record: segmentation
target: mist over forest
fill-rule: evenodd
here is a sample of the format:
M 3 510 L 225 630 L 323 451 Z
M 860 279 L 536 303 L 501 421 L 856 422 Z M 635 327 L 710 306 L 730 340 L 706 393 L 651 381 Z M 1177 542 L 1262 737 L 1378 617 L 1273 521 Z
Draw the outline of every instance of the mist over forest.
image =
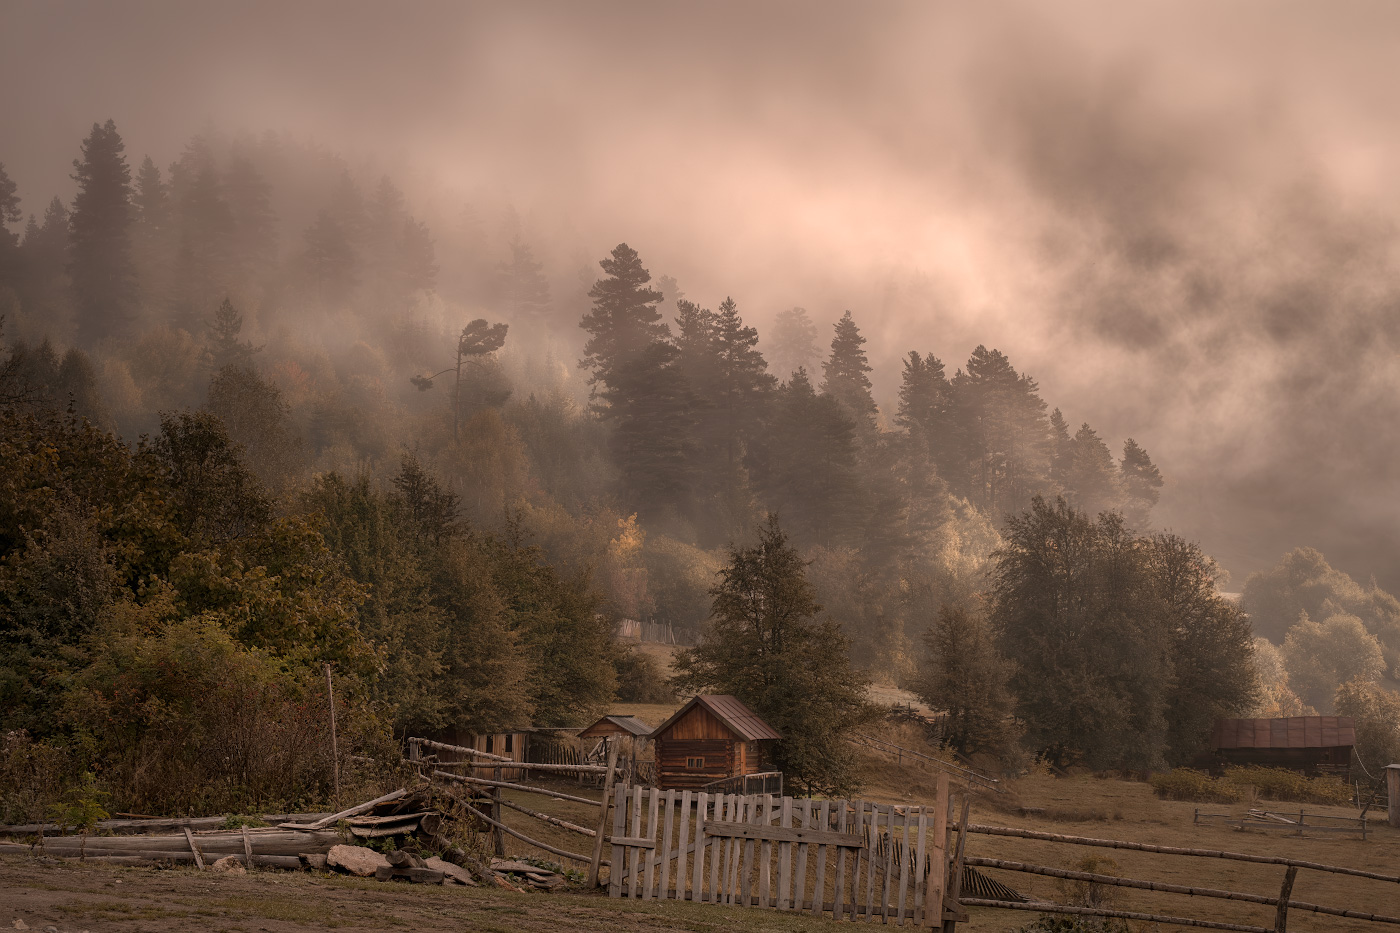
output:
M 2 726 L 45 738 L 122 720 L 105 751 L 132 807 L 159 794 L 140 784 L 142 755 L 183 746 L 116 702 L 125 687 L 161 696 L 159 657 L 195 657 L 192 679 L 229 668 L 288 702 L 330 660 L 346 679 L 364 749 L 419 729 L 579 725 L 613 700 L 725 685 L 701 651 L 671 684 L 615 635 L 635 622 L 701 642 L 749 547 L 792 550 L 853 671 L 946 700 L 961 677 L 995 685 L 957 740 L 965 751 L 1115 766 L 1190 762 L 1214 716 L 1332 712 L 1400 676 L 1400 517 L 1394 492 L 1400 453 L 1400 287 L 1395 180 L 1394 12 L 1359 3 L 1344 17 L 1302 7 L 1032 7 L 744 5 L 243 4 L 229 10 L 154 4 L 9 3 L 0 14 L 0 359 L 4 416 L 0 594 Z M 1075 706 L 1103 727 L 1091 739 L 1034 711 Z M 798 780 L 838 789 L 808 749 L 787 761 Z M 1048 609 L 1050 592 L 1073 594 L 1073 610 Z M 1055 682 L 1057 663 L 1088 680 Z

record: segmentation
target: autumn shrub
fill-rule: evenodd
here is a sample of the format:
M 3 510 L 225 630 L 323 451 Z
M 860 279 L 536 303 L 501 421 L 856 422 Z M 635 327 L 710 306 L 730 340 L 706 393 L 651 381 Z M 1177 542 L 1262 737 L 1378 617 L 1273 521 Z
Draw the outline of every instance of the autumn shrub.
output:
M 626 702 L 657 704 L 672 702 L 677 698 L 662 667 L 654 657 L 633 646 L 621 646 L 613 660 L 617 675 L 617 699 Z
M 77 768 L 68 749 L 45 742 L 37 742 L 24 730 L 15 730 L 0 736 L 0 822 L 7 823 L 37 822 L 45 819 L 50 809 L 62 799 L 65 789 L 75 779 Z
M 1302 773 L 1283 768 L 1274 768 L 1251 765 L 1228 767 L 1221 782 L 1243 789 L 1247 787 L 1253 787 L 1260 798 L 1272 800 L 1326 804 L 1345 804 L 1351 800 L 1352 792 L 1349 786 L 1339 777 L 1328 775 L 1310 778 Z
M 1163 799 L 1202 802 L 1231 803 L 1242 799 L 1243 791 L 1239 786 L 1214 779 L 1207 773 L 1187 768 L 1177 768 L 1168 772 L 1151 775 L 1150 783 L 1157 795 Z
M 91 744 L 114 809 L 163 814 L 293 811 L 319 808 L 332 797 L 334 767 L 324 676 L 319 671 L 290 669 L 273 654 L 241 647 L 213 620 L 197 617 L 172 622 L 152 633 L 137 627 L 109 632 L 105 652 L 77 677 L 66 704 L 70 721 Z M 377 722 L 342 689 L 336 697 L 341 760 L 373 750 L 382 737 Z

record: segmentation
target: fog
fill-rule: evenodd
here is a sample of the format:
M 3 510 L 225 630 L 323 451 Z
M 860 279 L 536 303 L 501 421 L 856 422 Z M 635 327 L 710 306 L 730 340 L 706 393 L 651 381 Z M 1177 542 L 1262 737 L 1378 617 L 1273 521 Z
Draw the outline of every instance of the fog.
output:
M 1400 282 L 1397 251 L 1400 10 L 1391 4 L 1006 4 L 975 12 L 967 4 L 455 4 L 245 3 L 236 5 L 11 3 L 0 9 L 0 155 L 28 211 L 74 191 L 67 169 L 91 123 L 114 118 L 134 166 L 146 152 L 165 166 L 194 131 L 285 131 L 336 150 L 364 171 L 390 171 L 435 232 L 455 223 L 467 202 L 509 204 L 551 276 L 567 281 L 621 240 L 637 248 L 654 275 L 674 275 L 688 296 L 712 306 L 730 294 L 761 331 L 779 310 L 801 304 L 826 328 L 849 307 L 867 336 L 880 404 L 890 409 L 904 352 L 931 350 L 955 370 L 978 343 L 1003 350 L 1075 427 L 1086 420 L 1115 445 L 1129 435 L 1151 451 L 1168 482 L 1155 518 L 1214 553 L 1239 582 L 1295 545 L 1314 545 L 1354 576 L 1400 587 L 1400 430 Z M 438 252 L 445 274 L 458 257 Z

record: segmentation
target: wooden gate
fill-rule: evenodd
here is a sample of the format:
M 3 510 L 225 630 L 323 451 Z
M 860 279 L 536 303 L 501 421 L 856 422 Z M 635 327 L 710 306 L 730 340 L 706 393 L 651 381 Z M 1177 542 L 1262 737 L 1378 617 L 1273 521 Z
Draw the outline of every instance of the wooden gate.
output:
M 937 928 L 942 924 L 947 871 L 947 777 L 940 781 L 938 800 L 933 807 L 885 805 L 857 800 L 801 800 L 771 795 L 713 794 L 620 785 L 615 789 L 609 893 L 614 897 L 687 900 L 720 904 L 757 906 L 844 918 Z

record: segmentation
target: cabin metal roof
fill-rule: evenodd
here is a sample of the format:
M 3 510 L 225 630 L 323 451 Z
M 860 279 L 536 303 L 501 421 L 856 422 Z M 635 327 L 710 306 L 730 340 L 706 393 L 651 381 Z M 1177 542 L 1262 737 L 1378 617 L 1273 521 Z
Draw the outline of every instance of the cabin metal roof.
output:
M 652 731 L 652 727 L 635 717 L 618 715 L 607 715 L 580 732 L 579 737 L 584 738 L 593 737 L 604 733 L 594 732 L 607 724 L 612 724 L 634 736 L 643 737 L 650 735 Z
M 702 706 L 741 739 L 749 741 L 778 739 L 782 737 L 733 695 L 697 695 L 650 734 L 653 739 L 658 737 L 687 714 L 696 705 Z
M 1287 749 L 1344 747 L 1355 745 L 1354 719 L 1348 717 L 1326 716 L 1300 716 L 1269 719 L 1224 719 L 1215 721 L 1211 747 L 1218 749 L 1259 748 Z

